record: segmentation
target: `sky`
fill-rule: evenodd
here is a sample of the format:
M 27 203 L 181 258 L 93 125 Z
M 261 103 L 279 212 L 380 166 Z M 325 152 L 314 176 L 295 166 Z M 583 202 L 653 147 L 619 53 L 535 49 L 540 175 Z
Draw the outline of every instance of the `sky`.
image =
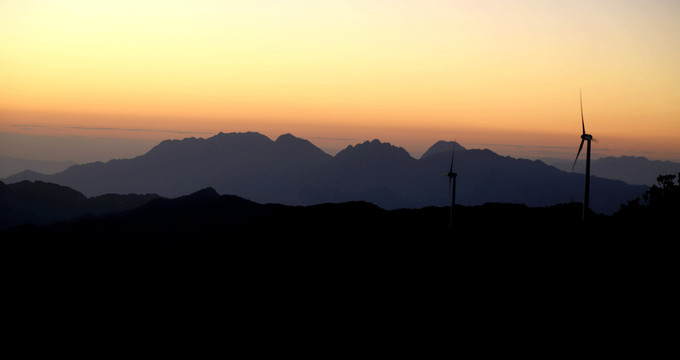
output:
M 42 160 L 92 161 L 140 155 L 163 139 L 211 136 L 219 132 L 258 131 L 274 139 L 285 132 L 306 139 L 332 154 L 347 146 L 376 138 L 403 147 L 416 158 L 438 140 L 456 140 L 467 148 L 488 148 L 503 155 L 532 158 L 547 156 L 573 158 L 580 144 L 581 122 L 579 95 L 582 91 L 586 130 L 595 137 L 593 157 L 631 155 L 680 162 L 680 0 L 578 0 L 564 1 L 534 0 L 241 0 L 112 0 L 0 0 L 0 154 Z

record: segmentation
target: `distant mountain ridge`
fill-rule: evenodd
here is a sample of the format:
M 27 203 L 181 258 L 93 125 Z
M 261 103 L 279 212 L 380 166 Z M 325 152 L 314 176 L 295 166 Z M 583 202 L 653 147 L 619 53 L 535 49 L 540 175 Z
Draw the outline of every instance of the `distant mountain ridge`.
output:
M 591 174 L 597 176 L 610 179 L 618 179 L 630 184 L 651 186 L 657 183 L 656 179 L 659 175 L 680 174 L 680 163 L 667 161 L 650 160 L 644 157 L 630 156 L 623 156 L 621 157 L 605 157 L 597 159 L 591 161 Z M 573 165 L 573 161 L 560 159 L 546 158 L 541 160 L 564 171 L 571 171 Z M 576 163 L 574 171 L 581 174 L 585 173 L 585 162 L 581 160 Z
M 77 163 L 70 161 L 46 161 L 30 160 L 19 158 L 4 156 L 0 156 L 0 178 L 2 178 L 28 170 L 39 173 L 46 174 L 51 174 L 63 171 L 69 167 Z
M 232 194 L 261 203 L 277 203 L 291 205 L 308 205 L 334 202 L 367 201 L 386 209 L 444 206 L 448 203 L 448 180 L 444 175 L 449 169 L 454 142 L 437 142 L 419 159 L 412 158 L 403 148 L 374 140 L 348 147 L 332 157 L 308 141 L 286 133 L 273 140 L 257 132 L 243 133 L 221 133 L 209 138 L 191 138 L 163 141 L 144 155 L 133 158 L 77 165 L 54 175 L 23 174 L 7 178 L 8 183 L 26 179 L 50 182 L 71 187 L 88 196 L 105 194 L 154 193 L 167 197 L 176 197 L 209 187 L 221 194 Z M 466 149 L 458 145 L 456 149 L 454 171 L 458 173 L 457 202 L 464 205 L 477 205 L 489 202 L 519 203 L 531 206 L 544 206 L 582 200 L 584 176 L 565 172 L 541 162 L 500 156 L 488 150 Z M 617 181 L 593 177 L 591 184 L 591 204 L 593 211 L 609 213 L 617 210 L 621 204 L 640 196 L 648 187 L 630 185 Z

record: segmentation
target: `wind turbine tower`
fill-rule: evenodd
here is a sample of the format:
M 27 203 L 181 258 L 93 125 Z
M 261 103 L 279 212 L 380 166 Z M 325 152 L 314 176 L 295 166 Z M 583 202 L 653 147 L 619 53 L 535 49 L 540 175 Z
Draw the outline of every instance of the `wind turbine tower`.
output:
M 572 172 L 573 172 L 577 161 L 584 144 L 584 142 L 587 142 L 586 158 L 585 181 L 585 189 L 582 220 L 585 221 L 589 207 L 590 179 L 590 170 L 591 148 L 591 142 L 593 139 L 592 135 L 586 133 L 585 125 L 584 121 L 582 101 L 582 93 L 580 93 L 581 116 L 582 120 L 582 133 L 581 138 L 582 140 L 573 165 L 572 168 Z
M 450 214 L 450 220 L 449 227 L 451 228 L 453 227 L 454 213 L 455 196 L 456 182 L 457 173 L 453 172 L 453 168 L 455 153 L 456 142 L 454 140 L 451 162 L 449 171 L 446 175 L 449 179 L 449 188 L 451 197 Z

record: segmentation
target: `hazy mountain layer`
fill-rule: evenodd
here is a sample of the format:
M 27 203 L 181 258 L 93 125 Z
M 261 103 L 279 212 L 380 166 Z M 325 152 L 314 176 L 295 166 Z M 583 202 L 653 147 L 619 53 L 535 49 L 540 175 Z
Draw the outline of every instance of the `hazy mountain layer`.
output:
M 666 161 L 650 160 L 644 157 L 626 156 L 620 157 L 607 157 L 591 160 L 591 174 L 597 176 L 605 178 L 621 180 L 629 184 L 646 185 L 650 186 L 658 183 L 656 178 L 660 175 L 676 174 L 680 173 L 680 163 Z M 573 165 L 573 161 L 560 159 L 547 158 L 541 160 L 564 171 L 571 171 Z M 574 168 L 574 171 L 581 174 L 585 173 L 585 160 L 579 160 Z
M 46 161 L 30 160 L 4 156 L 0 156 L 0 179 L 26 170 L 32 170 L 32 171 L 44 174 L 51 174 L 63 171 L 69 167 L 77 163 L 70 161 Z
M 414 159 L 402 148 L 376 140 L 348 147 L 332 157 L 306 140 L 286 134 L 273 141 L 260 133 L 222 133 L 206 139 L 191 138 L 164 141 L 144 155 L 134 158 L 77 165 L 55 175 L 19 174 L 8 178 L 7 182 L 30 180 L 47 181 L 71 187 L 90 197 L 110 193 L 154 193 L 168 197 L 175 197 L 212 186 L 219 194 L 233 194 L 261 203 L 274 203 L 301 205 L 351 201 L 368 201 L 386 209 L 446 206 L 449 200 L 448 178 L 444 175 L 450 168 L 452 143 L 438 142 L 419 159 Z M 455 155 L 454 171 L 458 173 L 457 202 L 464 205 L 477 205 L 489 202 L 518 203 L 534 206 L 544 206 L 582 200 L 584 183 L 583 175 L 567 173 L 542 162 L 500 156 L 488 150 L 466 150 L 458 145 Z M 627 201 L 640 196 L 648 187 L 628 185 L 622 182 L 593 177 L 591 181 L 591 208 L 597 212 L 612 213 Z

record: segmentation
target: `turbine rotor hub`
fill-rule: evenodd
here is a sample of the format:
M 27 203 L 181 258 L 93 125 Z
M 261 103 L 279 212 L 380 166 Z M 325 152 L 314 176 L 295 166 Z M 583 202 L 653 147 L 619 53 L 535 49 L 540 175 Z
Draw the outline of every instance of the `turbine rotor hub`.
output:
M 581 137 L 583 140 L 590 141 L 593 139 L 592 135 L 588 134 L 585 134 L 581 135 Z

